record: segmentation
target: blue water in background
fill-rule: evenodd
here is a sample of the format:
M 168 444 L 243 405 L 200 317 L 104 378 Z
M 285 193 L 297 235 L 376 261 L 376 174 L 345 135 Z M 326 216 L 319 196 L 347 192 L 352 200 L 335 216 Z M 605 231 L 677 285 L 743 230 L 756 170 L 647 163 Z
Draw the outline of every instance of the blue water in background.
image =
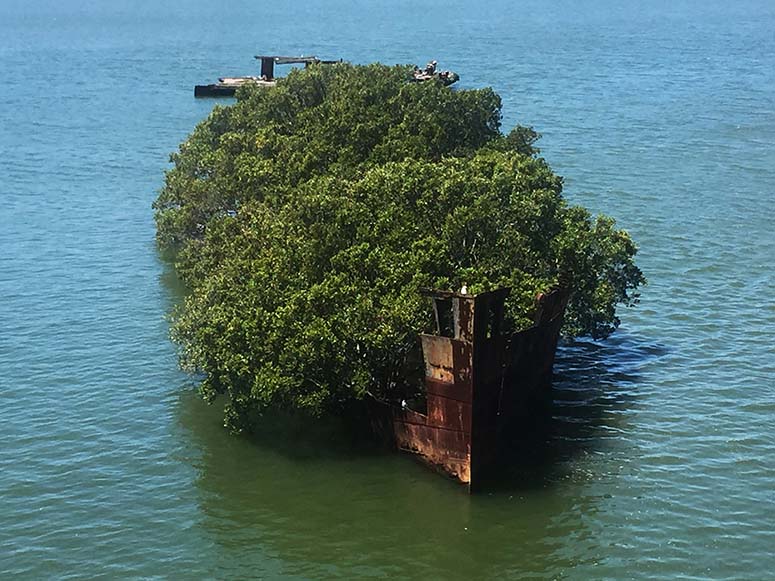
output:
M 0 573 L 30 578 L 100 576 L 354 578 L 381 576 L 429 578 L 770 578 L 775 567 L 775 393 L 773 263 L 775 186 L 775 2 L 589 1 L 471 3 L 428 1 L 171 2 L 98 3 L 4 0 L 0 4 L 0 474 Z M 424 63 L 432 58 L 461 74 L 461 88 L 492 86 L 503 96 L 504 126 L 531 125 L 543 134 L 542 153 L 565 180 L 568 199 L 616 217 L 640 245 L 639 263 L 650 281 L 639 307 L 622 311 L 623 328 L 606 342 L 569 344 L 560 355 L 547 459 L 534 479 L 470 499 L 460 489 L 400 456 L 376 457 L 281 449 L 231 437 L 221 429 L 219 411 L 198 401 L 192 380 L 178 371 L 165 316 L 182 295 L 174 275 L 156 253 L 151 205 L 162 182 L 169 155 L 215 103 L 193 99 L 193 85 L 229 75 L 256 74 L 256 53 L 309 54 L 355 62 Z

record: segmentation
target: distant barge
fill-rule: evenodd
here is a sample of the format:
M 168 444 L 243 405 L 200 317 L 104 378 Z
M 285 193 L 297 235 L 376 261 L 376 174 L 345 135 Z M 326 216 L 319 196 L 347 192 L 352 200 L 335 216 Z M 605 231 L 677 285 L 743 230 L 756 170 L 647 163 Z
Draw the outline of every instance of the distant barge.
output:
M 254 57 L 261 61 L 261 76 L 220 77 L 217 83 L 194 86 L 194 97 L 233 97 L 239 87 L 248 84 L 264 87 L 274 87 L 277 80 L 274 75 L 274 69 L 275 65 L 303 64 L 307 67 L 311 64 L 333 64 L 343 62 L 342 60 L 323 60 L 313 56 L 297 56 L 258 55 Z M 434 80 L 447 86 L 459 81 L 459 75 L 451 71 L 436 71 L 436 61 L 432 61 L 423 69 L 415 68 L 409 81 L 416 82 L 422 82 Z
M 295 57 L 271 55 L 258 55 L 254 57 L 261 61 L 261 75 L 259 76 L 221 77 L 218 83 L 203 85 L 195 85 L 194 90 L 194 97 L 233 97 L 238 88 L 246 84 L 252 84 L 263 87 L 273 87 L 276 83 L 274 72 L 274 65 L 303 64 L 307 67 L 311 64 L 331 64 L 343 61 L 322 60 L 314 56 L 303 56 Z

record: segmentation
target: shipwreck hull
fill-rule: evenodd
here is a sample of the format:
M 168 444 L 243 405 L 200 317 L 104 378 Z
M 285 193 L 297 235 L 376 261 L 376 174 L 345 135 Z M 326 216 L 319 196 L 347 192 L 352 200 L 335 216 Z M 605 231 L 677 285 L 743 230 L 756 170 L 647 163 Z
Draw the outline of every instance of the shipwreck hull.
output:
M 476 490 L 485 481 L 491 469 L 497 466 L 499 442 L 505 433 L 518 427 L 520 420 L 530 413 L 536 402 L 547 398 L 551 387 L 552 371 L 562 320 L 568 297 L 567 293 L 557 290 L 539 297 L 535 325 L 512 335 L 502 335 L 503 306 L 509 290 L 504 289 L 477 295 L 450 293 L 432 293 L 438 334 L 420 336 L 425 363 L 426 413 L 382 402 L 373 401 L 372 425 L 375 431 L 400 450 L 412 453 L 429 465 Z

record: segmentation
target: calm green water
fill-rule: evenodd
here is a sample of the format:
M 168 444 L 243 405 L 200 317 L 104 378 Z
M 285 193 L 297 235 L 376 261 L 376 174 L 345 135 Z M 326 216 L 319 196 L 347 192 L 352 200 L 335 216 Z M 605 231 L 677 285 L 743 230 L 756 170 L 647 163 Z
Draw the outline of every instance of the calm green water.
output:
M 775 189 L 775 5 L 768 0 L 733 2 L 658 1 L 463 2 L 302 0 L 291 5 L 254 2 L 104 2 L 1 0 L 0 5 L 0 507 L 0 577 L 339 578 L 772 578 L 775 574 L 775 387 L 773 265 Z M 473 498 L 405 457 L 229 437 L 220 427 L 219 411 L 198 401 L 193 382 L 178 371 L 164 316 L 181 297 L 173 275 L 154 250 L 151 204 L 162 181 L 168 155 L 214 104 L 192 99 L 193 84 L 255 71 L 252 54 L 277 51 L 369 62 L 419 62 L 435 58 L 461 74 L 463 86 L 493 85 L 504 97 L 505 126 L 520 122 L 541 130 L 543 154 L 566 179 L 568 198 L 617 217 L 641 244 L 640 263 L 650 280 L 639 309 L 622 312 L 623 328 L 607 342 L 568 345 L 559 356 L 553 418 L 527 446 L 529 452 L 493 494 Z

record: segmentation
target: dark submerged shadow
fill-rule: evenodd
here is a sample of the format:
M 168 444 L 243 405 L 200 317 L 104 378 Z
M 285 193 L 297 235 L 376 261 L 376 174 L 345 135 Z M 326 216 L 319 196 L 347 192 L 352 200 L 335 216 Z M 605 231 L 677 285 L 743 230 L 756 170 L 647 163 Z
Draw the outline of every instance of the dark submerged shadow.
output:
M 280 454 L 293 461 L 351 459 L 361 457 L 374 457 L 391 453 L 385 447 L 380 445 L 363 420 L 367 411 L 365 407 L 356 403 L 341 412 L 341 417 L 335 415 L 320 417 L 314 417 L 297 414 L 275 412 L 260 419 L 251 432 L 240 436 L 245 441 Z
M 485 490 L 489 492 L 506 492 L 544 488 L 567 477 L 573 460 L 584 455 L 608 451 L 627 431 L 628 416 L 637 405 L 640 370 L 646 364 L 665 355 L 668 351 L 660 345 L 645 342 L 627 332 L 619 332 L 605 341 L 579 340 L 564 342 L 558 348 L 550 397 L 542 401 L 534 402 L 511 431 L 502 437 L 498 464 L 487 479 Z

